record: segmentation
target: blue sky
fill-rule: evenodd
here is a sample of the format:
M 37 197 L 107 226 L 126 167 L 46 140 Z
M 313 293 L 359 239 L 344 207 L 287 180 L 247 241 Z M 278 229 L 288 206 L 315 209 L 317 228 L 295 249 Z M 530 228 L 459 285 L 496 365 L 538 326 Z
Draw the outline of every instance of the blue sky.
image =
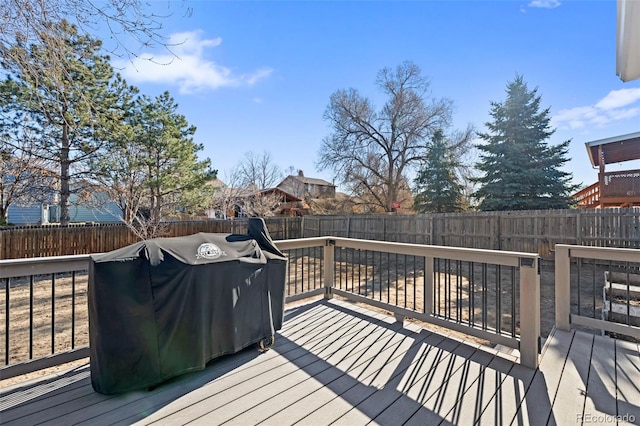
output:
M 384 101 L 374 85 L 377 72 L 384 67 L 395 67 L 407 59 L 417 64 L 431 81 L 432 96 L 449 98 L 455 103 L 454 128 L 463 128 L 472 123 L 481 131 L 489 117 L 490 102 L 504 100 L 506 83 L 520 73 L 531 88 L 537 87 L 544 107 L 550 107 L 556 132 L 550 140 L 553 145 L 572 138 L 570 159 L 565 169 L 573 174 L 575 183 L 591 184 L 598 179 L 589 162 L 584 142 L 640 131 L 640 80 L 623 84 L 615 74 L 616 1 L 563 1 L 551 0 L 519 1 L 203 1 L 170 2 L 160 0 L 153 3 L 159 13 L 174 12 L 170 18 L 164 20 L 164 33 L 182 43 L 172 48 L 177 57 L 170 61 L 166 52 L 140 50 L 142 58 L 151 54 L 160 65 L 141 60 L 133 63 L 117 63 L 128 82 L 139 87 L 143 93 L 154 96 L 168 90 L 180 105 L 179 111 L 198 128 L 195 139 L 205 147 L 201 157 L 209 157 L 222 178 L 250 152 L 268 152 L 277 166 L 304 170 L 305 175 L 332 180 L 331 170 L 318 171 L 315 167 L 321 142 L 330 130 L 322 115 L 334 90 L 354 87 L 380 106 Z M 637 167 L 628 163 L 608 166 L 612 170 Z

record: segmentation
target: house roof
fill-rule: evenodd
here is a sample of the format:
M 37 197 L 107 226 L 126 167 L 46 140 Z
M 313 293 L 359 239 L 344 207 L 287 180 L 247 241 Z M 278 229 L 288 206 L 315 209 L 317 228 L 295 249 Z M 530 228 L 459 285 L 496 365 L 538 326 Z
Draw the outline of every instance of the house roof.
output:
M 608 138 L 585 143 L 591 162 L 594 167 L 600 167 L 600 158 L 598 154 L 600 147 L 603 153 L 603 164 L 609 164 L 640 159 L 640 132 L 634 133 Z
M 309 184 L 323 186 L 336 186 L 322 179 L 306 177 L 304 176 L 291 175 L 288 177 L 291 177 L 300 181 L 306 184 Z
M 278 194 L 284 198 L 285 202 L 290 202 L 295 201 L 293 202 L 301 201 L 301 199 L 297 197 L 296 197 L 289 193 L 281 189 L 276 187 L 277 188 L 271 188 L 262 190 L 257 193 L 266 195 L 274 193 Z
M 285 202 L 289 202 L 294 201 L 294 202 L 301 201 L 301 199 L 281 189 L 276 187 L 277 188 L 271 188 L 260 190 L 249 188 L 224 188 L 228 190 L 233 191 L 232 195 L 236 198 L 247 198 L 254 197 L 258 195 L 268 195 L 273 193 L 278 194 L 283 197 Z M 216 191 L 214 194 L 214 198 L 217 197 L 222 197 L 226 195 L 221 192 Z
M 217 189 L 223 188 L 227 188 L 227 185 L 221 180 L 217 178 L 215 178 L 215 179 L 209 182 L 208 183 L 208 184 Z

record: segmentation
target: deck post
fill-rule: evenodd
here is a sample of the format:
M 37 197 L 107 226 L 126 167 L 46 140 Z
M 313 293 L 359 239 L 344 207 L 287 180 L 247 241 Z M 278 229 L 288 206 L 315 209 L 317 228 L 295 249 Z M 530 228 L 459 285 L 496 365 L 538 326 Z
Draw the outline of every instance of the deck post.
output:
M 555 325 L 557 329 L 565 331 L 570 331 L 570 257 L 569 246 L 557 244 L 555 248 Z
M 325 292 L 324 299 L 332 299 L 333 297 L 334 276 L 335 264 L 335 240 L 328 239 L 325 241 L 325 245 L 323 249 L 323 258 L 324 262 L 323 269 Z
M 539 258 L 520 258 L 520 363 L 525 366 L 532 368 L 537 368 L 539 361 L 540 314 L 540 287 Z
M 424 291 L 424 304 L 425 314 L 431 315 L 433 311 L 433 291 L 434 269 L 434 257 L 424 257 L 425 264 Z

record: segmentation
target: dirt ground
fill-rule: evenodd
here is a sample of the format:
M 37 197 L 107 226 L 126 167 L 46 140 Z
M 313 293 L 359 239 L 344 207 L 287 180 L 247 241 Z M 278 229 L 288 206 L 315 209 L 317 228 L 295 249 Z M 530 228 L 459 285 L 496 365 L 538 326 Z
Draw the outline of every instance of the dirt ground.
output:
M 73 336 L 73 347 L 84 347 L 89 343 L 87 304 L 87 274 L 77 274 L 74 279 L 70 274 L 56 275 L 53 287 L 51 276 L 36 276 L 32 286 L 28 280 L 11 280 L 9 292 L 9 358 L 6 353 L 6 283 L 0 283 L 0 361 L 3 365 L 16 363 L 71 349 Z M 466 262 L 444 262 L 436 265 L 433 306 L 434 314 L 462 323 L 472 322 L 477 326 L 502 330 L 507 333 L 512 333 L 512 314 L 519 315 L 517 280 L 509 268 L 484 267 Z M 336 287 L 419 311 L 424 311 L 424 265 L 414 258 L 402 258 L 373 254 L 370 259 L 337 256 Z M 580 268 L 580 274 L 574 264 L 572 272 L 572 308 L 575 312 L 579 303 L 583 315 L 599 318 L 602 305 L 602 289 L 604 281 L 604 267 L 596 265 Z M 321 286 L 320 259 L 314 256 L 304 255 L 291 258 L 289 269 L 290 294 L 303 290 L 303 283 L 295 280 L 302 276 L 306 277 L 304 290 Z M 552 261 L 543 261 L 541 265 L 541 334 L 546 337 L 555 323 L 554 265 Z M 33 374 L 49 374 L 87 363 L 86 359 Z M 30 375 L 0 381 L 0 387 L 34 377 Z M 501 317 L 496 318 L 496 306 L 500 306 Z M 33 315 L 30 311 L 30 297 L 33 297 Z M 33 346 L 31 355 L 28 350 L 32 340 Z M 75 299 L 75 312 L 71 309 Z M 520 328 L 516 322 L 515 333 Z M 512 307 L 513 299 L 517 303 Z

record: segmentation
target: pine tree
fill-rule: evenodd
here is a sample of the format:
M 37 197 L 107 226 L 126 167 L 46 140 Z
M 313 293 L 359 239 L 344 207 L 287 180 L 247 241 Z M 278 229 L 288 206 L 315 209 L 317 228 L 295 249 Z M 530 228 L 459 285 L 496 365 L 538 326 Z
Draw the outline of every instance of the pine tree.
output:
M 127 88 L 119 95 L 120 104 L 116 107 L 124 112 L 119 125 L 105 148 L 105 154 L 92 163 L 92 168 L 97 171 L 96 179 L 123 213 L 122 221 L 139 237 L 143 239 L 163 236 L 163 221 L 179 213 L 199 213 L 208 206 L 213 195 L 213 187 L 208 183 L 215 178 L 217 172 L 210 169 L 210 159 L 200 160 L 198 154 L 204 146 L 194 143 L 192 137 L 196 130 L 178 111 L 178 106 L 168 92 L 154 98 L 140 94 L 134 86 L 127 87 L 123 80 L 122 86 Z
M 456 166 L 456 161 L 441 130 L 436 130 L 427 149 L 427 156 L 414 181 L 416 195 L 414 199 L 414 209 L 419 213 L 434 212 L 438 213 L 463 211 L 462 192 L 463 188 L 455 172 Z
M 115 112 L 112 107 L 116 102 L 117 91 L 112 85 L 114 73 L 107 56 L 100 54 L 102 42 L 87 35 L 79 34 L 78 28 L 63 21 L 51 26 L 56 30 L 51 30 L 41 42 L 27 47 L 14 46 L 14 56 L 20 56 L 34 70 L 46 70 L 53 59 L 65 67 L 40 74 L 25 72 L 24 67 L 12 66 L 5 70 L 9 78 L 13 78 L 19 86 L 18 100 L 13 115 L 24 123 L 25 131 L 38 135 L 31 153 L 46 161 L 57 165 L 57 183 L 60 195 L 60 221 L 63 226 L 69 223 L 69 202 L 72 192 L 83 192 L 82 183 L 91 176 L 92 172 L 87 166 L 91 159 L 101 154 L 101 150 L 111 132 L 112 125 L 117 122 Z M 49 44 L 55 43 L 58 49 L 50 49 Z
M 567 157 L 570 139 L 556 146 L 550 146 L 547 141 L 555 131 L 550 125 L 549 108 L 541 110 L 541 98 L 537 93 L 537 89 L 529 90 L 521 75 L 507 84 L 505 102 L 492 102 L 490 114 L 493 120 L 485 123 L 488 132 L 477 135 L 487 143 L 476 146 L 481 152 L 481 160 L 476 166 L 484 175 L 473 180 L 481 185 L 473 196 L 480 200 L 479 209 L 484 210 L 509 210 L 554 209 L 568 208 L 571 203 L 570 193 L 577 188 L 571 184 L 571 174 L 562 171 L 561 167 L 568 161 Z
M 196 130 L 195 126 L 190 125 L 184 116 L 178 113 L 178 105 L 167 91 L 153 99 L 143 95 L 138 101 L 141 121 L 135 125 L 139 132 L 133 143 L 140 151 L 140 161 L 145 171 L 144 181 L 146 204 L 149 210 L 149 232 L 154 236 L 161 221 L 180 211 L 188 213 L 205 206 L 210 200 L 214 189 L 207 184 L 216 177 L 216 172 L 210 168 L 210 159 L 198 160 L 198 152 L 203 149 L 203 145 L 195 143 L 192 137 Z

